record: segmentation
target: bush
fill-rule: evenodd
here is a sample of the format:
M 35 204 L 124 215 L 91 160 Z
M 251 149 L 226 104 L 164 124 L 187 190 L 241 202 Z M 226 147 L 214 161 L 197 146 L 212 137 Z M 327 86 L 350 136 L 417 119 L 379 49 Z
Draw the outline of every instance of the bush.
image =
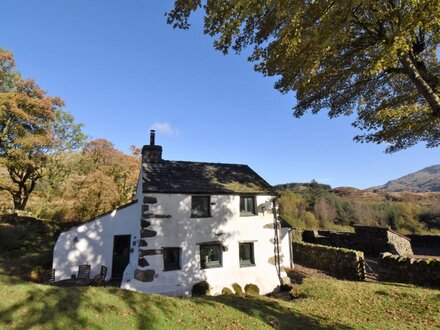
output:
M 243 296 L 243 291 L 241 287 L 238 283 L 233 283 L 232 286 L 234 290 L 235 294 L 235 295 L 242 296 Z
M 208 282 L 206 281 L 201 281 L 195 284 L 194 285 L 192 289 L 192 296 L 202 296 L 209 295 L 210 291 L 210 286 Z
M 226 287 L 225 286 L 222 290 L 222 295 L 233 295 L 233 294 L 232 290 Z
M 41 266 L 35 266 L 31 271 L 29 276 L 32 281 L 42 281 L 45 271 L 45 269 Z
M 23 242 L 22 241 L 26 235 L 27 231 L 24 226 L 18 225 L 2 224 L 0 227 L 0 248 L 7 251 L 17 249 L 21 247 Z
M 244 288 L 246 294 L 249 295 L 259 295 L 260 293 L 259 287 L 257 285 L 253 284 L 246 284 Z
M 302 288 L 298 286 L 294 286 L 290 292 L 289 294 L 290 294 L 291 299 L 297 299 L 306 298 L 307 296 L 307 295 L 303 288 Z

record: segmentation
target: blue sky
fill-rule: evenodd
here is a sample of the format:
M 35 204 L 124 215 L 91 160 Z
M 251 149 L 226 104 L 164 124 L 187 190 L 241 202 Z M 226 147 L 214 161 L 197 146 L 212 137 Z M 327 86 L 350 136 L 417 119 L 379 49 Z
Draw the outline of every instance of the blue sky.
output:
M 0 2 L 0 46 L 13 52 L 19 69 L 25 77 L 34 78 L 50 95 L 59 96 L 67 103 L 65 109 L 73 114 L 77 121 L 85 124 L 84 131 L 93 138 L 104 138 L 113 142 L 118 149 L 128 153 L 130 144 L 141 146 L 148 142 L 149 130 L 154 127 L 159 131 L 155 141 L 163 146 L 165 159 L 241 163 L 247 164 L 272 184 L 291 182 L 308 182 L 314 179 L 334 186 L 349 186 L 367 188 L 434 164 L 440 163 L 438 149 L 427 149 L 422 145 L 390 155 L 382 153 L 386 146 L 354 143 L 351 138 L 359 132 L 350 125 L 352 118 L 328 119 L 325 113 L 296 119 L 292 115 L 292 107 L 295 103 L 294 94 L 282 95 L 272 87 L 275 79 L 265 77 L 253 71 L 252 64 L 247 62 L 245 55 L 223 55 L 213 49 L 211 39 L 203 34 L 201 16 L 194 16 L 192 28 L 188 31 L 174 30 L 166 24 L 165 12 L 171 9 L 173 1 L 153 0 L 144 1 L 88 0 L 5 0 Z

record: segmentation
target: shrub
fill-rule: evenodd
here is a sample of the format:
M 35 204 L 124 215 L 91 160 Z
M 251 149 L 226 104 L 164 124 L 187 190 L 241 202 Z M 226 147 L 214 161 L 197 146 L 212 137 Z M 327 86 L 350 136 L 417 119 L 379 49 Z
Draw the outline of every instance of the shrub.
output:
M 24 226 L 18 225 L 2 224 L 0 227 L 0 248 L 3 250 L 12 250 L 20 248 L 22 246 L 23 240 L 26 235 L 27 231 Z
M 290 295 L 291 299 L 297 299 L 306 298 L 307 296 L 307 295 L 303 288 L 302 288 L 298 286 L 294 286 L 290 292 Z
M 233 283 L 232 286 L 234 290 L 235 294 L 235 295 L 242 296 L 243 296 L 243 291 L 241 287 L 238 283 Z
M 257 285 L 253 284 L 246 284 L 244 288 L 246 294 L 249 295 L 259 295 L 260 293 L 259 287 Z
M 43 277 L 45 270 L 42 266 L 35 266 L 31 271 L 29 277 L 32 281 L 41 281 Z
M 232 290 L 226 287 L 225 286 L 222 290 L 222 295 L 231 295 L 233 294 Z
M 192 289 L 192 296 L 202 296 L 209 295 L 210 291 L 210 286 L 208 282 L 206 281 L 201 281 L 195 284 L 194 285 Z

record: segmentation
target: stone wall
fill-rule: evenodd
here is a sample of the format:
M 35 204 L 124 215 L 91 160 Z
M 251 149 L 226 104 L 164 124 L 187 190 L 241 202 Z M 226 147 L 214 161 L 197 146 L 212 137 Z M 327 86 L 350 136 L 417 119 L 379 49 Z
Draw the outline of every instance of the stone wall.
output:
M 413 253 L 411 245 L 410 239 L 392 230 L 388 230 L 387 233 L 388 242 L 387 243 L 387 250 L 385 250 L 385 251 L 402 256 L 410 257 L 413 256 Z
M 411 240 L 411 245 L 415 255 L 423 255 L 440 256 L 440 235 L 407 235 Z
M 417 284 L 418 285 L 436 287 L 440 288 L 440 259 L 417 259 L 406 257 L 402 257 L 388 253 L 382 253 L 379 262 L 379 281 L 386 281 Z
M 293 261 L 298 263 L 304 266 L 322 270 L 333 276 L 343 279 L 356 280 L 362 280 L 365 278 L 364 259 L 364 254 L 361 252 L 342 248 L 338 248 L 307 243 L 301 242 L 293 242 Z
M 325 230 L 303 230 L 302 237 L 304 242 L 323 245 L 362 251 L 367 255 L 376 256 L 383 252 L 389 252 L 405 256 L 412 256 L 412 251 L 410 241 L 408 238 L 393 231 L 387 228 L 381 227 L 360 226 L 356 225 L 355 228 L 355 233 L 347 232 L 337 232 Z

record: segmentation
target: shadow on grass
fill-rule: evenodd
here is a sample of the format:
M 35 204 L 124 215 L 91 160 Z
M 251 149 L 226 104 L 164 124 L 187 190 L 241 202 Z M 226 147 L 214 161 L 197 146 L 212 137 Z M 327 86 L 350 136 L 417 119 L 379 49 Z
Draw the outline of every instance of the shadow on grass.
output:
M 97 324 L 90 324 L 90 320 L 85 319 L 79 315 L 79 307 L 83 297 L 82 291 L 75 288 L 67 288 L 63 289 L 52 287 L 45 287 L 34 286 L 15 293 L 21 297 L 19 298 L 15 297 L 15 303 L 0 311 L 0 325 L 4 325 L 5 328 L 16 329 L 29 329 L 35 327 L 49 329 L 60 329 L 74 323 L 80 328 L 85 328 L 89 326 L 99 329 L 102 328 Z M 91 306 L 94 310 L 99 311 L 99 306 Z M 16 281 L 11 281 L 12 284 L 19 285 Z
M 251 317 L 261 320 L 269 326 L 278 329 L 353 329 L 341 323 L 333 323 L 328 326 L 323 324 L 327 320 L 317 316 L 307 316 L 295 311 L 288 305 L 296 302 L 282 303 L 274 299 L 259 297 L 259 298 L 248 296 L 242 298 L 231 295 L 229 296 L 224 296 L 207 297 L 194 299 L 200 305 L 207 304 L 215 305 L 219 303 L 226 305 L 246 314 Z
M 136 329 L 151 329 L 156 328 L 156 314 L 162 315 L 166 314 L 170 315 L 176 309 L 163 298 L 164 305 L 156 299 L 149 304 L 149 296 L 118 289 L 82 287 L 73 287 L 65 288 L 50 286 L 30 284 L 14 278 L 2 276 L 2 284 L 9 284 L 9 291 L 5 294 L 11 294 L 12 304 L 1 304 L 0 313 L 0 329 L 29 329 L 33 328 L 46 329 L 96 329 L 125 328 L 134 325 Z
M 106 329 L 121 328 L 148 329 L 183 329 L 192 328 L 196 329 L 210 327 L 215 329 L 232 328 L 255 328 L 254 323 L 259 320 L 269 327 L 280 329 L 351 329 L 343 324 L 335 323 L 317 316 L 304 315 L 294 310 L 294 302 L 283 302 L 263 297 L 249 297 L 223 296 L 196 298 L 173 298 L 157 295 L 143 294 L 116 288 L 75 287 L 65 288 L 33 284 L 8 276 L 0 276 L 2 291 L 0 298 L 10 297 L 9 301 L 0 302 L 0 328 L 17 329 L 39 328 L 44 329 Z M 235 309 L 238 314 L 231 313 L 231 309 Z M 248 320 L 243 318 L 244 315 L 249 316 Z M 223 310 L 223 306 L 231 308 Z

